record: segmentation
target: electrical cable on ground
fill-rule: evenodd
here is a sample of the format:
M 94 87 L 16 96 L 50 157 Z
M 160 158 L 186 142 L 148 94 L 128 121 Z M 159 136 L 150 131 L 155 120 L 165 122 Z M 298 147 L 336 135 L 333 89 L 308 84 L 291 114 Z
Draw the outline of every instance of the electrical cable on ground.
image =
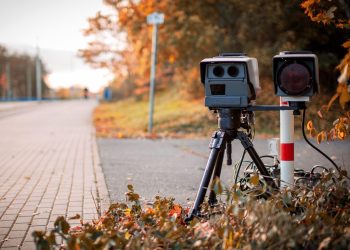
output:
M 236 168 L 235 179 L 234 184 L 237 184 L 239 173 L 244 159 L 246 152 L 246 150 L 244 150 L 244 151 L 241 158 L 240 162 L 237 169 Z
M 306 111 L 304 108 L 302 118 L 302 132 L 304 140 L 314 149 L 322 155 L 328 160 L 329 160 L 339 173 L 341 175 L 342 175 L 341 170 L 332 159 L 318 148 L 311 143 L 306 136 L 305 131 L 305 117 Z M 346 175 L 345 177 L 350 180 L 349 176 Z

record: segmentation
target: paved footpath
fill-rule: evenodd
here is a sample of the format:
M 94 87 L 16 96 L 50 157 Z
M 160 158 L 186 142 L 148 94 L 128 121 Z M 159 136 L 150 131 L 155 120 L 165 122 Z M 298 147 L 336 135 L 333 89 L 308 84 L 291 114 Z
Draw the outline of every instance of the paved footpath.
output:
M 98 212 L 107 208 L 109 201 L 108 195 L 98 155 L 94 132 L 91 121 L 91 113 L 97 102 L 90 100 L 80 100 L 78 101 L 52 102 L 45 102 L 34 105 L 17 105 L 16 113 L 0 106 L 0 248 L 6 249 L 35 249 L 32 234 L 33 230 L 43 230 L 52 228 L 57 217 L 62 215 L 68 218 L 80 213 L 83 220 L 90 220 L 98 217 Z M 71 225 L 78 225 L 80 220 L 68 220 Z

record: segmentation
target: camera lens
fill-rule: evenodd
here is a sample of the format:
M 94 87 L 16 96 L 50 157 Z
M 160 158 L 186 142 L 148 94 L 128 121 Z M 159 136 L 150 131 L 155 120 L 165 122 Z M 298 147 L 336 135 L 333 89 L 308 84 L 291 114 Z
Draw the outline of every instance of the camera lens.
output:
M 279 75 L 280 85 L 281 89 L 290 95 L 299 95 L 303 93 L 304 91 L 310 87 L 311 74 L 306 66 L 298 63 L 291 63 L 282 68 L 282 69 Z
M 229 67 L 228 70 L 228 74 L 232 77 L 236 77 L 238 75 L 239 71 L 239 70 L 235 65 L 234 67 L 233 65 Z
M 213 70 L 213 74 L 218 77 L 222 77 L 224 74 L 224 68 L 221 66 L 215 66 Z

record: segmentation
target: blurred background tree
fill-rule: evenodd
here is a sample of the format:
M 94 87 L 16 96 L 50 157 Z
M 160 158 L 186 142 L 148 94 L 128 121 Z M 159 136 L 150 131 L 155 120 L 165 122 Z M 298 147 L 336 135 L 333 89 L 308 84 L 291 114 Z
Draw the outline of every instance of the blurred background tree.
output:
M 300 7 L 301 1 L 275 0 L 258 1 L 250 0 L 245 1 L 233 0 L 214 0 L 192 1 L 190 5 L 186 0 L 165 0 L 161 1 L 147 0 L 140 1 L 124 0 L 104 0 L 106 4 L 112 8 L 113 14 L 103 14 L 99 12 L 93 17 L 89 19 L 89 27 L 83 33 L 92 38 L 87 48 L 81 50 L 80 55 L 90 64 L 96 67 L 105 67 L 115 73 L 114 88 L 118 90 L 120 95 L 142 94 L 148 89 L 151 46 L 151 26 L 146 23 L 146 16 L 157 10 L 165 14 L 165 23 L 159 27 L 159 40 L 157 82 L 158 88 L 177 86 L 186 97 L 195 98 L 202 97 L 203 92 L 199 82 L 198 73 L 198 65 L 201 59 L 216 55 L 221 52 L 244 52 L 259 59 L 260 77 L 268 79 L 267 83 L 271 85 L 271 58 L 280 51 L 287 50 L 310 50 L 318 55 L 320 63 L 320 75 L 322 90 L 326 92 L 333 90 L 336 80 L 335 67 L 347 51 L 340 45 L 346 41 L 344 34 L 349 36 L 349 31 L 340 30 L 335 27 L 327 27 L 311 22 Z M 339 0 L 343 4 L 336 10 L 345 14 L 349 11 L 346 2 Z
M 8 98 L 8 81 L 12 82 L 11 83 L 11 99 L 17 99 L 26 98 L 28 99 L 36 97 L 36 90 L 35 86 L 36 82 L 35 68 L 36 62 L 36 58 L 27 54 L 14 53 L 10 53 L 4 46 L 0 45 L 0 98 L 4 99 Z M 41 78 L 42 84 L 43 97 L 49 97 L 49 88 L 46 83 L 44 78 Z M 43 76 L 47 75 L 47 70 L 45 66 L 41 60 L 40 61 Z M 29 80 L 30 84 L 27 84 Z M 10 79 L 7 77 L 10 76 Z

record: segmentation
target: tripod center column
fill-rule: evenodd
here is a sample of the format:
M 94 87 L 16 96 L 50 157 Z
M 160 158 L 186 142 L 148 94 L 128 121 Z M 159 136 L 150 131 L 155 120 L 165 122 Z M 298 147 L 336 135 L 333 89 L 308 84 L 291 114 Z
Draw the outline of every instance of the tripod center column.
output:
M 241 111 L 239 110 L 225 108 L 218 110 L 218 125 L 219 129 L 226 131 L 227 130 L 236 130 L 240 127 L 241 123 L 240 119 L 241 115 Z

